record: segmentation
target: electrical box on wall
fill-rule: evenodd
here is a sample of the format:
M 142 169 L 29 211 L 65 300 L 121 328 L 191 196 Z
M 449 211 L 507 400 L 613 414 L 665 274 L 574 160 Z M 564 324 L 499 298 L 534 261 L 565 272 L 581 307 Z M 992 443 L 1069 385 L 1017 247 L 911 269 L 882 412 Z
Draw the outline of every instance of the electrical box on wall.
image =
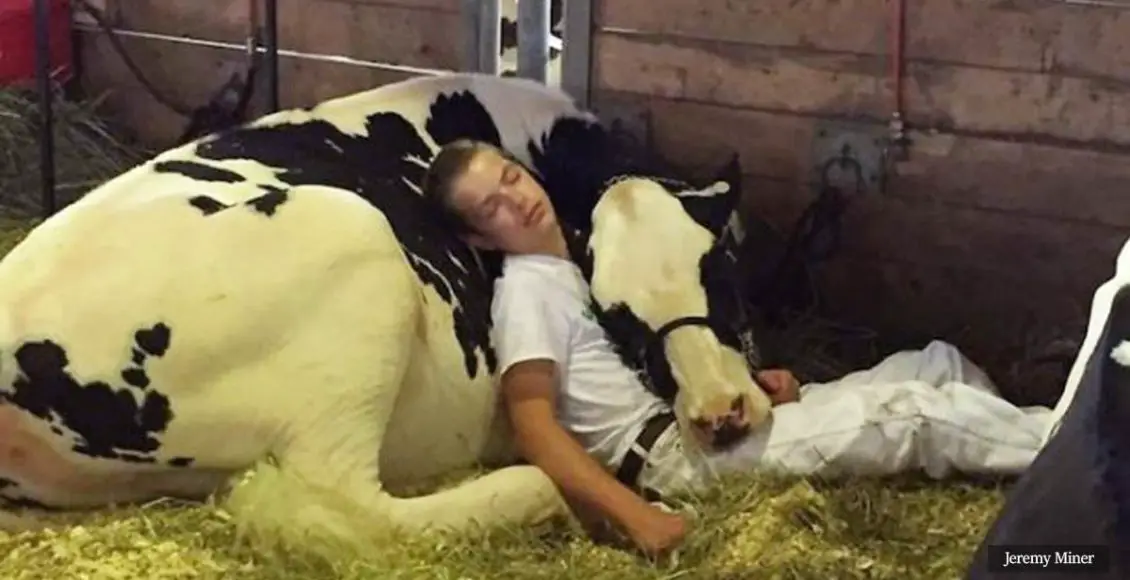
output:
M 812 164 L 810 179 L 817 187 L 827 184 L 839 187 L 846 193 L 876 194 L 884 191 L 887 183 L 889 131 L 885 126 L 837 121 L 821 121 L 815 126 L 811 154 Z

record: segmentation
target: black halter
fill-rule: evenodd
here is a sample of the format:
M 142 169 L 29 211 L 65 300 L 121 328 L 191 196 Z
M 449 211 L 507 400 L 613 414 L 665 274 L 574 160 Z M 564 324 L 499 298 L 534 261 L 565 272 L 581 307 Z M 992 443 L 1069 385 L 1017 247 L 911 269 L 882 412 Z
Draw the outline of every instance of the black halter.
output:
M 688 316 L 678 318 L 666 323 L 659 328 L 643 353 L 643 361 L 646 374 L 650 380 L 650 370 L 647 365 L 654 360 L 664 358 L 665 354 L 663 349 L 666 338 L 675 330 L 688 326 L 703 326 L 711 329 L 709 318 L 701 316 Z M 742 353 L 751 378 L 764 390 L 768 391 L 758 375 L 760 368 L 755 346 L 746 344 L 746 332 L 739 332 L 739 337 L 742 341 Z
M 641 344 L 617 344 L 617 349 L 627 366 L 635 371 L 645 387 L 670 404 L 674 399 L 677 389 L 670 374 L 661 372 L 657 365 L 666 360 L 664 348 L 666 339 L 674 330 L 687 326 L 698 326 L 713 329 L 710 318 L 704 316 L 683 316 L 665 323 Z M 582 271 L 586 282 L 591 283 L 593 271 L 592 256 L 588 247 L 590 231 L 563 222 L 562 227 L 570 256 Z M 752 329 L 748 328 L 748 321 L 744 310 L 738 313 L 740 320 L 727 321 L 735 325 L 743 357 L 750 375 L 756 383 L 761 383 L 756 374 L 760 370 L 761 359 L 759 350 L 753 340 Z M 737 281 L 732 279 L 730 283 L 740 308 L 744 307 Z M 618 181 L 634 177 L 631 175 L 621 175 L 605 181 L 603 187 L 607 188 Z M 733 243 L 732 239 L 724 241 L 724 238 L 732 235 L 728 227 L 717 243 L 722 247 Z M 599 317 L 604 313 L 594 297 L 591 302 L 595 314 Z M 665 182 L 676 183 L 672 180 L 660 180 Z
M 707 317 L 699 316 L 685 316 L 673 320 L 662 325 L 656 332 L 647 349 L 649 356 L 662 356 L 662 349 L 667 336 L 675 330 L 687 326 L 702 326 L 710 328 L 710 322 Z

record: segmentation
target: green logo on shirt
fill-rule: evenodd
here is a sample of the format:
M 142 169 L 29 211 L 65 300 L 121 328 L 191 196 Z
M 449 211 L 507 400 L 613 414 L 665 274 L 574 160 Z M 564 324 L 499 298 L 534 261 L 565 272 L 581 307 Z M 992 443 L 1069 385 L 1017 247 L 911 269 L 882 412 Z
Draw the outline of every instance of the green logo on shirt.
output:
M 597 320 L 591 297 L 586 300 L 585 305 L 582 311 L 582 316 L 587 319 L 591 321 L 596 322 Z

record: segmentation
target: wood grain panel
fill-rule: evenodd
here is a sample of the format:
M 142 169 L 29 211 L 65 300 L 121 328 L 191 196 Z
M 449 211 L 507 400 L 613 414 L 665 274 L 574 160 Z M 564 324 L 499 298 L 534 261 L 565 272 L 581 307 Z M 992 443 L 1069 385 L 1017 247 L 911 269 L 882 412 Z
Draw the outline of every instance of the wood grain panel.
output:
M 905 200 L 1098 224 L 1130 229 L 1130 155 L 1092 150 L 943 134 L 913 133 L 914 147 L 910 161 L 901 163 L 889 185 L 888 195 Z M 650 111 L 653 144 L 666 156 L 693 167 L 715 167 L 732 152 L 740 154 L 745 173 L 807 185 L 814 161 L 810 155 L 815 121 L 805 117 L 735 109 L 722 106 L 603 91 L 595 94 L 594 105 L 636 108 Z
M 1130 11 L 1069 5 L 1052 0 L 1031 0 L 1024 2 L 973 0 L 916 0 L 907 2 L 906 31 L 907 58 L 1041 72 L 1053 71 L 1065 73 L 1130 79 Z M 836 52 L 886 54 L 890 0 L 763 0 L 756 2 L 735 2 L 728 0 L 610 0 L 599 3 L 598 26 L 629 29 L 649 33 Z
M 460 8 L 461 0 L 342 0 L 348 3 L 374 5 L 391 6 L 429 11 L 435 10 L 446 12 L 459 12 Z
M 85 67 L 83 81 L 84 89 L 93 95 L 108 94 L 107 103 L 110 111 L 145 143 L 156 148 L 163 148 L 172 144 L 187 124 L 187 120 L 158 103 L 130 73 L 102 35 L 83 34 L 81 44 L 85 61 L 99 64 Z M 239 52 L 132 38 L 122 38 L 123 43 L 131 56 L 158 89 L 190 107 L 201 106 L 231 73 L 242 69 L 243 55 Z M 280 61 L 280 105 L 285 108 L 311 105 L 326 99 L 376 87 L 406 78 L 410 75 L 341 64 L 301 60 L 283 57 Z
M 80 36 L 83 64 L 81 83 L 84 91 L 93 96 L 107 94 L 107 106 L 112 113 L 137 134 L 138 139 L 150 146 L 163 147 L 175 140 L 187 125 L 188 120 L 161 104 L 145 91 L 103 34 L 84 33 Z M 122 37 L 121 43 L 133 61 L 157 90 L 180 105 L 190 108 L 202 106 L 232 73 L 242 70 L 243 56 L 240 52 L 166 43 L 141 39 Z
M 757 46 L 690 40 L 668 41 L 604 33 L 597 38 L 595 61 L 596 86 L 601 89 L 705 102 L 764 111 L 855 118 L 886 119 L 890 110 L 883 60 L 878 57 L 805 53 Z M 911 66 L 906 88 L 908 120 L 920 127 L 954 128 L 966 132 L 1015 135 L 1035 139 L 1101 143 L 1130 148 L 1130 85 L 1087 79 L 939 64 Z
M 842 252 L 858 258 L 925 264 L 941 268 L 969 268 L 1026 281 L 1080 289 L 1092 288 L 1110 275 L 1113 261 L 1130 234 L 1130 229 L 989 211 L 966 207 L 946 206 L 901 197 L 852 197 L 842 221 L 843 234 Z M 815 198 L 810 189 L 747 175 L 743 189 L 747 209 L 785 231 L 791 231 L 804 208 Z
M 350 56 L 356 58 L 414 66 L 450 69 L 459 67 L 462 33 L 460 17 L 447 0 L 432 0 L 419 4 L 408 2 L 365 2 L 334 0 L 278 0 L 279 44 L 281 48 L 305 52 Z M 246 2 L 213 0 L 125 0 L 118 3 L 119 25 L 126 29 L 211 40 L 243 43 L 248 33 L 248 6 Z
M 870 208 L 856 202 L 851 208 L 843 230 L 843 248 L 831 261 L 815 266 L 825 316 L 880 332 L 884 353 L 901 348 L 919 348 L 932 339 L 949 340 L 989 369 L 1011 396 L 1029 403 L 1054 401 L 1062 386 L 1064 367 L 1027 360 L 1056 341 L 1081 339 L 1092 293 L 1111 273 L 1114 258 L 1094 251 L 1094 244 L 1071 244 L 1059 251 L 1066 254 L 1033 270 L 1030 263 L 993 263 L 996 251 L 982 260 L 952 260 L 955 245 L 961 255 L 967 251 L 962 242 L 1000 246 L 1001 235 L 1009 235 L 1008 216 L 986 212 L 972 219 L 942 208 L 930 215 L 907 213 L 901 205 L 886 203 Z M 807 198 L 788 183 L 745 176 L 746 210 L 787 237 Z M 1064 261 L 1083 261 L 1089 266 L 1072 271 L 1060 267 Z M 957 233 L 938 236 L 937 230 L 950 223 Z M 866 214 L 868 209 L 885 213 L 881 220 Z M 990 230 L 1004 224 L 1000 236 Z M 1023 245 L 1025 238 L 1006 242 Z M 906 230 L 921 229 L 908 235 Z
M 189 37 L 218 41 L 243 42 L 248 33 L 249 6 L 247 2 L 219 0 L 114 0 L 115 26 L 130 30 Z
M 357 4 L 332 0 L 279 0 L 279 27 L 280 45 L 298 51 L 351 56 L 355 58 L 411 66 L 448 69 L 459 69 L 462 44 L 461 20 L 458 13 L 380 4 Z

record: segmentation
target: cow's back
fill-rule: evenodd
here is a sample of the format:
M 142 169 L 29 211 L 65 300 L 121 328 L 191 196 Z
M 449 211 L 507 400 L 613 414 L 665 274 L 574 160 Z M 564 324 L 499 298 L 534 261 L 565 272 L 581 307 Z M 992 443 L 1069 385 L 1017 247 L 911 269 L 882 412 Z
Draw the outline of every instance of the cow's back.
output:
M 409 480 L 477 460 L 499 433 L 493 386 L 495 363 L 489 337 L 490 277 L 467 246 L 432 220 L 419 193 L 419 181 L 437 146 L 461 137 L 491 141 L 536 166 L 538 149 L 562 119 L 587 117 L 565 95 L 529 82 L 455 74 L 448 78 L 411 81 L 329 101 L 311 109 L 284 111 L 164 153 L 104 185 L 44 223 L 0 263 L 0 414 L 14 406 L 39 419 L 22 426 L 89 473 L 154 472 L 169 468 L 237 470 L 291 444 L 329 436 L 327 422 L 356 414 L 353 432 L 360 442 L 370 428 L 386 434 L 380 453 L 385 478 Z M 60 506 L 74 505 L 27 483 L 18 491 Z M 98 481 L 107 488 L 122 479 L 83 477 L 80 469 L 69 482 Z M 94 505 L 114 496 L 85 491 L 81 501 Z
M 52 423 L 54 445 L 63 453 L 77 440 L 106 440 L 78 454 L 79 458 L 123 460 L 140 465 L 177 464 L 180 456 L 207 467 L 243 467 L 265 452 L 284 417 L 293 416 L 300 388 L 275 384 L 273 392 L 254 392 L 271 387 L 246 379 L 237 390 L 216 388 L 241 372 L 269 360 L 284 343 L 299 334 L 314 309 L 360 268 L 408 268 L 384 217 L 349 192 L 318 186 L 297 186 L 282 191 L 285 200 L 270 207 L 254 202 L 268 193 L 251 183 L 213 185 L 152 172 L 151 163 L 112 181 L 36 229 L 0 263 L 0 393 L 17 406 Z M 417 296 L 383 297 L 389 303 L 414 301 Z M 218 203 L 202 210 L 201 197 Z M 262 436 L 230 438 L 236 432 Z

